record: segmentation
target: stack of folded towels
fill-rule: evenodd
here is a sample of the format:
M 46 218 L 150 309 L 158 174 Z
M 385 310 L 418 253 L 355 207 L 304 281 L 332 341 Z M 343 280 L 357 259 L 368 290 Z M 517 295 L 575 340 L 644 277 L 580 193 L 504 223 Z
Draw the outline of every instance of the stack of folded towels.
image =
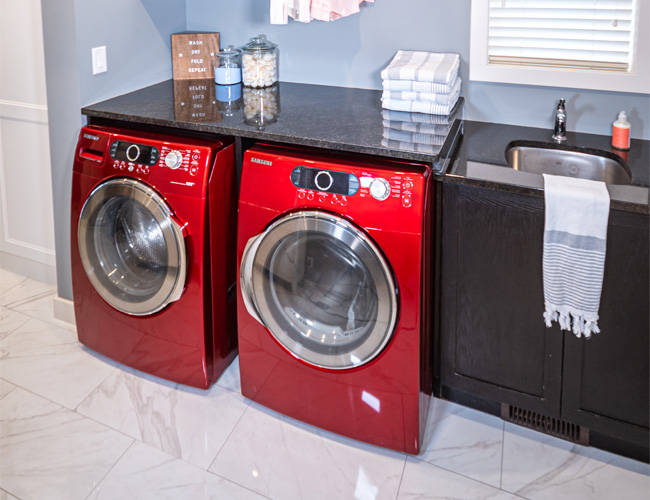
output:
M 382 145 L 390 149 L 408 150 L 422 153 L 437 154 L 443 145 L 448 135 L 457 113 L 455 111 L 449 116 L 388 110 L 384 109 L 382 113 L 383 134 Z
M 392 149 L 403 149 L 425 153 L 438 153 L 443 144 L 453 123 L 461 88 L 461 79 L 459 75 L 460 58 L 458 54 L 405 51 L 400 50 L 381 74 L 383 80 L 382 113 L 384 130 L 383 134 L 382 145 Z
M 389 110 L 424 113 L 436 115 L 449 115 L 453 109 L 460 95 L 461 87 L 461 79 L 459 75 L 460 58 L 458 54 L 399 50 L 389 64 L 381 73 L 383 81 L 382 107 Z

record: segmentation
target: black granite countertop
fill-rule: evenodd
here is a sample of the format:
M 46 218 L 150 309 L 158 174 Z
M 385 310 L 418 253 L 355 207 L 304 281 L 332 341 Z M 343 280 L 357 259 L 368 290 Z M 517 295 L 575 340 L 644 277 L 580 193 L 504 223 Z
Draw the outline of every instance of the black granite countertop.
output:
M 81 112 L 93 123 L 112 121 L 227 135 L 245 138 L 373 155 L 425 163 L 433 166 L 443 182 L 463 183 L 543 197 L 543 179 L 541 175 L 514 170 L 506 164 L 505 150 L 510 141 L 519 140 L 551 143 L 551 130 L 462 120 L 464 102 L 463 97 L 448 118 L 422 114 L 423 124 L 416 120 L 405 127 L 401 119 L 409 114 L 389 112 L 381 108 L 381 91 L 281 82 L 270 88 L 254 90 L 235 87 L 234 97 L 224 98 L 224 87 L 217 87 L 212 80 L 167 81 L 86 107 Z M 612 208 L 648 214 L 648 186 L 650 166 L 650 141 L 633 140 L 626 160 L 632 174 L 632 185 L 608 185 Z M 611 152 L 610 137 L 569 132 L 567 145 Z M 428 134 L 418 133 L 423 126 Z
M 556 147 L 551 138 L 553 130 L 518 126 L 468 121 L 464 121 L 463 126 L 462 142 L 453 163 L 444 175 L 444 181 L 499 189 L 537 196 L 543 196 L 543 175 L 511 169 L 507 164 L 505 151 L 511 141 L 526 141 L 546 143 L 549 147 Z M 618 154 L 622 155 L 630 169 L 632 180 L 630 185 L 607 184 L 610 196 L 612 209 L 649 214 L 648 204 L 650 168 L 650 141 L 632 140 L 629 152 L 616 153 L 611 147 L 611 138 L 607 136 L 567 132 L 567 140 L 561 147 L 577 148 L 587 151 L 598 150 L 611 155 Z
M 381 91 L 282 82 L 264 89 L 246 89 L 236 85 L 235 96 L 241 92 L 241 99 L 229 101 L 225 98 L 225 87 L 215 85 L 213 80 L 169 80 L 152 86 L 95 104 L 84 107 L 81 112 L 92 119 L 96 118 L 236 136 L 274 142 L 331 149 L 427 163 L 435 166 L 439 160 L 445 136 L 426 147 L 401 143 L 395 148 L 395 141 L 388 142 L 388 130 L 384 126 L 386 113 L 381 109 Z M 462 97 L 450 116 L 439 118 L 447 124 L 446 132 L 452 129 L 456 119 L 462 112 Z M 264 107 L 264 113 L 255 113 Z

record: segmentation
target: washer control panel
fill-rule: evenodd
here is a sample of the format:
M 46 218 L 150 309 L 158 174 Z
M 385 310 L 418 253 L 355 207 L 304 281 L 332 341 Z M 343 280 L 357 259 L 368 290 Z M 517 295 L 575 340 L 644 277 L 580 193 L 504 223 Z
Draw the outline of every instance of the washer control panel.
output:
M 156 147 L 119 140 L 117 140 L 110 145 L 109 152 L 110 155 L 113 160 L 142 165 L 152 166 L 156 164 L 160 157 L 160 152 Z
M 346 172 L 302 166 L 297 166 L 291 172 L 291 182 L 298 190 L 298 199 L 311 202 L 330 203 L 334 205 L 347 206 L 347 198 L 356 195 L 361 198 L 370 198 L 380 202 L 392 199 L 399 202 L 403 208 L 410 208 L 413 203 L 413 194 L 414 184 L 413 179 L 409 174 L 386 171 L 384 178 L 368 171 L 358 171 L 358 175 Z
M 291 171 L 291 181 L 296 188 L 322 192 L 326 192 L 346 196 L 352 196 L 358 192 L 360 185 L 359 180 L 354 174 L 330 170 L 326 170 L 303 166 L 298 166 Z
M 191 176 L 197 176 L 199 172 L 202 158 L 202 151 L 198 149 L 175 149 L 164 144 L 159 148 L 152 146 L 119 140 L 110 144 L 109 153 L 113 161 L 113 169 L 144 174 L 149 174 L 151 168 L 155 167 L 186 172 Z

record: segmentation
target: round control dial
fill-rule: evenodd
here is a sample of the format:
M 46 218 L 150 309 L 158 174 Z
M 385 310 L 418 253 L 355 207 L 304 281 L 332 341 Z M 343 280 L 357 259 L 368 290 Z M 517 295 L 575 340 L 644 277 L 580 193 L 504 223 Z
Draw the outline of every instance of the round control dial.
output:
M 389 197 L 391 191 L 389 183 L 385 179 L 381 178 L 376 178 L 371 181 L 369 187 L 369 191 L 372 197 L 379 201 L 383 201 Z
M 172 169 L 176 169 L 180 167 L 183 161 L 183 157 L 181 152 L 176 150 L 172 150 L 166 155 L 165 160 L 165 164 L 168 168 Z
M 139 146 L 135 144 L 132 144 L 127 148 L 126 153 L 126 157 L 129 162 L 135 162 L 138 158 L 141 152 Z
M 325 191 L 329 190 L 333 183 L 333 177 L 329 172 L 325 171 L 320 171 L 315 177 L 314 182 L 317 188 L 321 191 Z

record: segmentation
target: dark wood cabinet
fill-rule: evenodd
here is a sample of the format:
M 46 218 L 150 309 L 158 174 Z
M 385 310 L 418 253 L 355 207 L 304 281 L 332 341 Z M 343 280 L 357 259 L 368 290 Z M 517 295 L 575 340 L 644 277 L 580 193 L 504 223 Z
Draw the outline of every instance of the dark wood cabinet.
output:
M 598 432 L 607 433 L 619 438 L 648 444 L 650 385 L 649 361 L 650 355 L 649 333 L 650 329 L 649 308 L 649 231 L 648 216 L 617 211 L 611 211 L 609 219 L 607 253 L 599 317 L 600 333 L 585 341 L 569 335 L 565 336 L 562 413 L 563 417 Z
M 561 389 L 562 349 L 562 334 L 557 326 L 547 330 L 543 320 L 542 261 L 543 227 L 543 200 L 486 189 L 443 184 L 441 276 L 442 292 L 441 315 L 441 381 L 443 385 L 501 402 L 525 407 L 552 416 L 559 414 Z
M 503 403 L 582 426 L 618 439 L 648 442 L 649 357 L 648 240 L 648 215 L 611 211 L 608 231 L 608 247 L 599 323 L 602 332 L 589 340 L 576 338 L 572 333 L 561 331 L 556 323 L 548 329 L 543 320 L 544 305 L 542 275 L 544 200 L 540 197 L 444 182 L 440 187 L 442 204 L 439 269 L 438 392 L 444 398 L 459 392 L 494 402 Z

